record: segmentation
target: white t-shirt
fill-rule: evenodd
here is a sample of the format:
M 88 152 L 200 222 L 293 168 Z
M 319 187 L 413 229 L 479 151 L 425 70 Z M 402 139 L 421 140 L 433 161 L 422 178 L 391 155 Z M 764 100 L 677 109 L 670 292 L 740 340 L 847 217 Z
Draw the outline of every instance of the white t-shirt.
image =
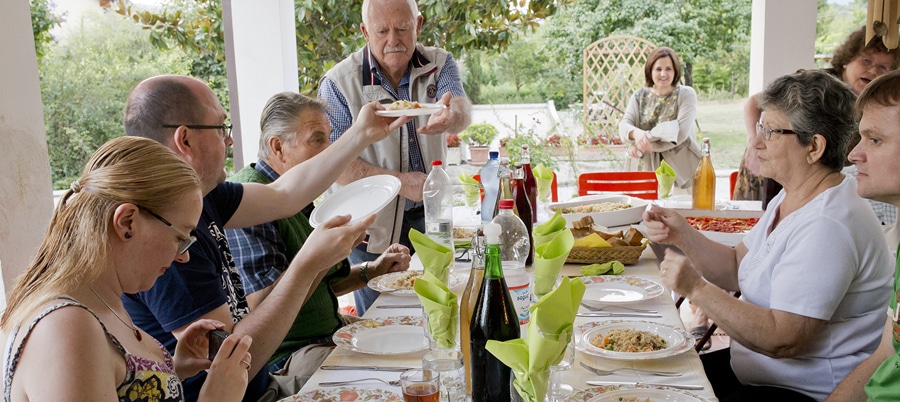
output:
M 793 358 L 776 359 L 754 352 L 736 342 L 732 342 L 732 366 L 737 377 L 745 384 L 779 386 L 801 392 L 819 400 L 825 399 L 846 375 L 877 348 L 883 330 L 885 307 L 889 300 L 892 287 L 893 263 L 883 232 L 867 202 L 856 194 L 856 181 L 845 178 L 839 185 L 824 191 L 804 206 L 785 217 L 771 233 L 767 233 L 777 210 L 784 198 L 783 190 L 771 202 L 759 222 L 742 240 L 749 250 L 739 265 L 738 278 L 743 300 L 762 307 L 783 311 L 827 321 L 805 349 Z

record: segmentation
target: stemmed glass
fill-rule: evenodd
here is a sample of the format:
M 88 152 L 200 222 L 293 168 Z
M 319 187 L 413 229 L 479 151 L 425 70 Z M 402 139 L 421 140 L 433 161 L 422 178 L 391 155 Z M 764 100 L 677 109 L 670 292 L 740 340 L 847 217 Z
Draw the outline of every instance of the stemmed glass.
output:
M 563 373 L 574 365 L 575 355 L 574 335 L 572 331 L 566 334 L 568 340 L 567 345 L 561 361 L 557 364 L 550 367 L 550 381 L 546 400 L 550 402 L 560 402 L 564 401 L 573 394 L 574 389 L 571 385 L 564 383 L 563 377 Z

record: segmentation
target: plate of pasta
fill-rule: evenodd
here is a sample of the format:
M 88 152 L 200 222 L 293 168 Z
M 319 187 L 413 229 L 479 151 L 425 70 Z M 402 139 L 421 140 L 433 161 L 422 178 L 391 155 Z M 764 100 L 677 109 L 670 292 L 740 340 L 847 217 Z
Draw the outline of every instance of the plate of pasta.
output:
M 616 360 L 644 360 L 664 358 L 682 353 L 692 348 L 694 338 L 683 329 L 668 325 L 645 321 L 604 321 L 602 322 L 592 322 L 579 326 L 577 332 L 582 334 L 577 344 L 578 349 L 596 356 Z
M 369 280 L 367 286 L 372 289 L 379 292 L 384 292 L 399 296 L 416 296 L 413 286 L 416 279 L 424 275 L 422 270 L 410 270 L 385 274 Z M 454 291 L 465 284 L 467 278 L 465 275 L 455 272 L 451 272 L 448 281 L 448 288 Z
M 377 115 L 388 117 L 414 116 L 431 115 L 445 108 L 445 105 L 437 103 L 421 103 L 414 101 L 399 100 L 385 106 L 386 110 L 380 110 L 376 111 Z
M 654 386 L 640 384 L 636 385 L 608 385 L 593 387 L 577 392 L 568 399 L 569 401 L 588 402 L 632 402 L 656 401 L 675 402 L 707 402 L 710 400 L 696 394 L 686 391 L 660 386 Z

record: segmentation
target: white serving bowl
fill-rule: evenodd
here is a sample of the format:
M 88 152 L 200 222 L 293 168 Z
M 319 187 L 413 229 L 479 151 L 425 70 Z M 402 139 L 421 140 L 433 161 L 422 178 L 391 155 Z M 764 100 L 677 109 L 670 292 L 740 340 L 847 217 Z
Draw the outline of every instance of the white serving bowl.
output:
M 643 212 L 646 208 L 648 201 L 643 199 L 620 194 L 603 194 L 597 195 L 578 197 L 569 201 L 563 202 L 551 203 L 547 207 L 552 215 L 557 209 L 606 202 L 614 202 L 628 204 L 632 206 L 626 209 L 608 212 L 584 213 L 563 213 L 562 215 L 567 221 L 569 225 L 585 216 L 591 216 L 595 224 L 610 227 L 627 225 L 641 221 Z

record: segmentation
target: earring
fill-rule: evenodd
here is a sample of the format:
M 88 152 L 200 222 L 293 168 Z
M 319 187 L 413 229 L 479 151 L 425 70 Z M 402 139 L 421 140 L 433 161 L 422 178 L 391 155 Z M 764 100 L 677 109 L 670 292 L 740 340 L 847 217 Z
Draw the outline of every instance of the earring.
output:
M 130 233 L 131 232 L 126 232 L 125 231 L 124 236 L 126 239 L 130 239 L 132 237 Z

